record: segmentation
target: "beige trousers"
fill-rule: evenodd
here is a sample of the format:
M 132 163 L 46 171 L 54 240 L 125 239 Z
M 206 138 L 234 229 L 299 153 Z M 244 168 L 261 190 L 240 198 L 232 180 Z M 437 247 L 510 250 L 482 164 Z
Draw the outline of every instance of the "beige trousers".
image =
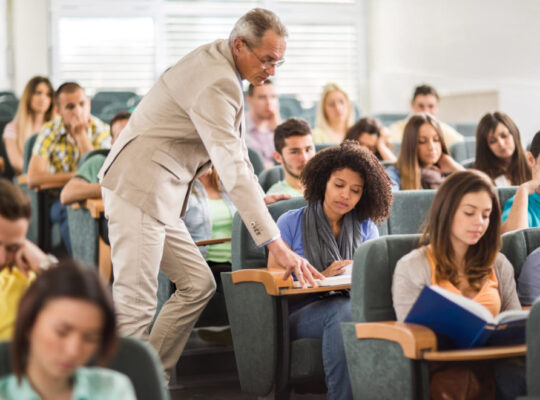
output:
M 106 217 L 108 218 L 109 236 L 114 277 L 113 293 L 120 333 L 148 340 L 157 351 L 166 371 L 176 365 L 196 321 L 215 291 L 215 281 L 209 268 L 180 218 L 175 226 L 166 225 L 150 216 L 137 207 L 124 200 L 106 188 L 102 188 Z M 176 290 L 162 308 L 149 334 L 149 329 L 156 310 L 157 302 L 158 274 L 160 268 L 176 286 Z

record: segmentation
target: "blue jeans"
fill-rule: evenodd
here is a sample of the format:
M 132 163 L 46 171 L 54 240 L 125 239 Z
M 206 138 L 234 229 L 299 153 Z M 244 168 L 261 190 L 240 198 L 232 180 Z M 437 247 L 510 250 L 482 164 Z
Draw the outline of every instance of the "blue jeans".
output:
M 341 331 L 341 323 L 351 321 L 351 310 L 349 297 L 341 296 L 334 296 L 317 300 L 291 313 L 289 317 L 291 340 L 302 338 L 322 338 L 322 355 L 328 394 L 328 400 L 338 400 L 352 399 L 352 393 Z
M 72 256 L 72 252 L 69 231 L 66 208 L 59 200 L 55 200 L 50 207 L 50 221 L 53 223 L 60 223 L 60 231 L 63 243 L 69 255 Z

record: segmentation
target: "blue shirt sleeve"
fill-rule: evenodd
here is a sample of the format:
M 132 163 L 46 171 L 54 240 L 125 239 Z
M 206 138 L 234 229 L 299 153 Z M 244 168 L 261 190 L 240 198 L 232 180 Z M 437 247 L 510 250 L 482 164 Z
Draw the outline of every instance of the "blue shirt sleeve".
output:
M 362 242 L 364 242 L 368 240 L 375 239 L 379 237 L 379 232 L 377 226 L 369 219 L 368 219 L 362 222 Z
M 304 208 L 288 211 L 280 216 L 277 221 L 277 225 L 280 231 L 282 238 L 289 247 L 297 254 L 304 257 L 302 229 L 302 217 L 305 206 Z
M 401 184 L 401 180 L 399 171 L 397 167 L 393 166 L 390 166 L 386 168 L 386 172 L 391 182 L 391 187 L 392 191 L 396 191 L 400 190 Z

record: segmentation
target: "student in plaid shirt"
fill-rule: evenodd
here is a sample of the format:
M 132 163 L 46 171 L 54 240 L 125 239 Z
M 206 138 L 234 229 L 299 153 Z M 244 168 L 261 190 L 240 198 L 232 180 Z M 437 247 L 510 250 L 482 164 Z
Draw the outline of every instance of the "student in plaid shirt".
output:
M 90 115 L 90 101 L 86 96 L 82 87 L 75 82 L 68 82 L 61 85 L 56 92 L 56 99 L 58 118 L 45 124 L 43 128 L 39 133 L 34 146 L 28 169 L 28 186 L 35 187 L 46 184 L 54 184 L 61 186 L 68 182 L 74 174 L 79 160 L 82 155 L 94 149 L 110 147 L 110 139 L 109 126 L 98 119 Z M 52 204 L 50 212 L 51 221 L 60 223 L 63 242 L 69 254 L 71 254 L 71 249 L 65 207 L 57 200 Z

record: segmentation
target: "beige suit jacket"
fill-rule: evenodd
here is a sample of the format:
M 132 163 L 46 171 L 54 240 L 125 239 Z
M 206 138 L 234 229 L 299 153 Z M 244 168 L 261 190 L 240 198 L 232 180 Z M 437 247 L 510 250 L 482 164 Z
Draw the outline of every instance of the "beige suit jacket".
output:
M 136 108 L 126 127 L 112 148 L 99 174 L 101 185 L 165 224 L 176 224 L 179 218 L 184 215 L 194 179 L 206 171 L 211 163 L 215 166 L 224 186 L 256 243 L 261 245 L 279 236 L 279 231 L 268 211 L 263 198 L 264 194 L 258 183 L 249 160 L 243 135 L 244 103 L 240 77 L 235 65 L 227 40 L 219 40 L 198 48 L 183 58 L 160 78 Z

